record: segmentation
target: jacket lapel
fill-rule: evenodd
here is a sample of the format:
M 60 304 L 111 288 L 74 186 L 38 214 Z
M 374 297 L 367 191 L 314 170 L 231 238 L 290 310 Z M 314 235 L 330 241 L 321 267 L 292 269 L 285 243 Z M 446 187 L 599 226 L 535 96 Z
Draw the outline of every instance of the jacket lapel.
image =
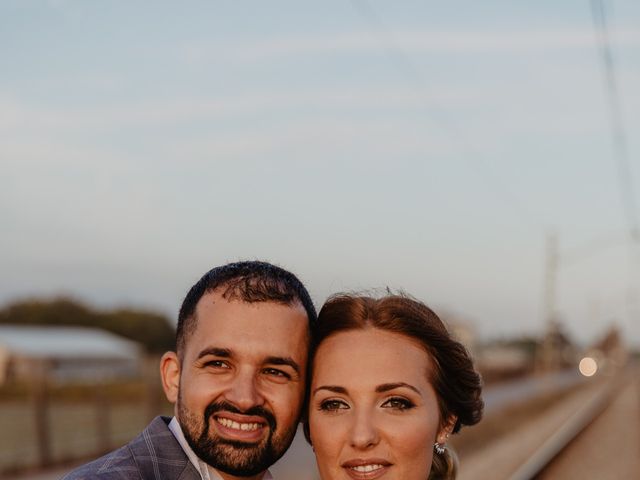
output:
M 156 417 L 147 427 L 144 431 L 129 444 L 129 448 L 140 470 L 142 479 L 147 480 L 201 480 L 200 475 L 192 464 L 167 426 L 171 418 L 166 417 Z

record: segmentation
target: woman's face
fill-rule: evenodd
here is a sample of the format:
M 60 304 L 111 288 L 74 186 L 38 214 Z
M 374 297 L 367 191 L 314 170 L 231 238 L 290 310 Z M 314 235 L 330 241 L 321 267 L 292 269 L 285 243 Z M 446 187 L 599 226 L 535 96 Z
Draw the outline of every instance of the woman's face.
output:
M 374 328 L 337 333 L 322 342 L 315 355 L 309 411 L 309 428 L 322 480 L 354 479 L 359 480 L 383 479 L 426 480 L 431 466 L 434 441 L 444 441 L 445 432 L 439 432 L 440 416 L 435 392 L 429 381 L 432 369 L 430 358 L 420 344 L 406 336 Z

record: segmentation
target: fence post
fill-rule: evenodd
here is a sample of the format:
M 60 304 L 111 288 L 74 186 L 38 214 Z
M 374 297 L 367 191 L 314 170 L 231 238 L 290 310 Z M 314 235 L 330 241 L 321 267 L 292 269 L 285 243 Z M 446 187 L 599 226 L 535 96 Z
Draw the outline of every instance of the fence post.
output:
M 111 404 L 106 391 L 106 384 L 104 380 L 96 385 L 94 398 L 97 440 L 97 446 L 100 454 L 108 452 L 111 448 Z
M 157 355 L 149 354 L 144 356 L 143 374 L 146 387 L 146 412 L 149 421 L 160 414 L 162 408 L 161 395 L 161 391 L 159 365 L 159 359 Z
M 31 388 L 34 413 L 38 459 L 39 466 L 46 467 L 51 464 L 51 438 L 50 434 L 48 378 L 49 371 L 48 367 L 47 360 L 36 360 L 32 362 L 33 368 L 32 383 Z

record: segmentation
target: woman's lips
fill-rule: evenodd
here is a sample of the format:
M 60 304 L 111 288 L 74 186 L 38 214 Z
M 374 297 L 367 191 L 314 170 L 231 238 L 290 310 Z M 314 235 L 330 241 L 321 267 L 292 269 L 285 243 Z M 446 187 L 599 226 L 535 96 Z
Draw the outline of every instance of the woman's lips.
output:
M 370 458 L 366 459 L 355 459 L 347 461 L 340 465 L 353 480 L 371 480 L 379 478 L 386 474 L 392 465 L 391 463 L 386 460 L 379 458 Z

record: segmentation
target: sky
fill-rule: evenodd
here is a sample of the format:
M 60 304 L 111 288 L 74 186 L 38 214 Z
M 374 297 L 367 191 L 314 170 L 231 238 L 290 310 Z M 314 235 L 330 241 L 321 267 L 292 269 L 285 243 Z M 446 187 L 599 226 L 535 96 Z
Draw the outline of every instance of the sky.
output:
M 622 125 L 626 136 L 628 170 L 621 181 L 612 132 L 612 118 L 603 61 L 589 1 L 487 2 L 381 1 L 266 2 L 206 1 L 168 2 L 4 0 L 0 6 L 0 304 L 34 296 L 70 295 L 104 308 L 121 305 L 156 309 L 174 318 L 187 289 L 210 267 L 241 259 L 265 259 L 292 270 L 306 283 L 318 307 L 332 292 L 387 288 L 408 291 L 442 313 L 470 324 L 482 339 L 541 333 L 545 326 L 545 266 L 548 235 L 555 235 L 559 251 L 554 306 L 568 333 L 579 343 L 590 343 L 615 322 L 633 345 L 640 346 L 640 248 L 629 240 L 630 221 L 623 198 L 625 185 L 636 204 L 640 199 L 640 3 L 629 0 L 604 1 Z

